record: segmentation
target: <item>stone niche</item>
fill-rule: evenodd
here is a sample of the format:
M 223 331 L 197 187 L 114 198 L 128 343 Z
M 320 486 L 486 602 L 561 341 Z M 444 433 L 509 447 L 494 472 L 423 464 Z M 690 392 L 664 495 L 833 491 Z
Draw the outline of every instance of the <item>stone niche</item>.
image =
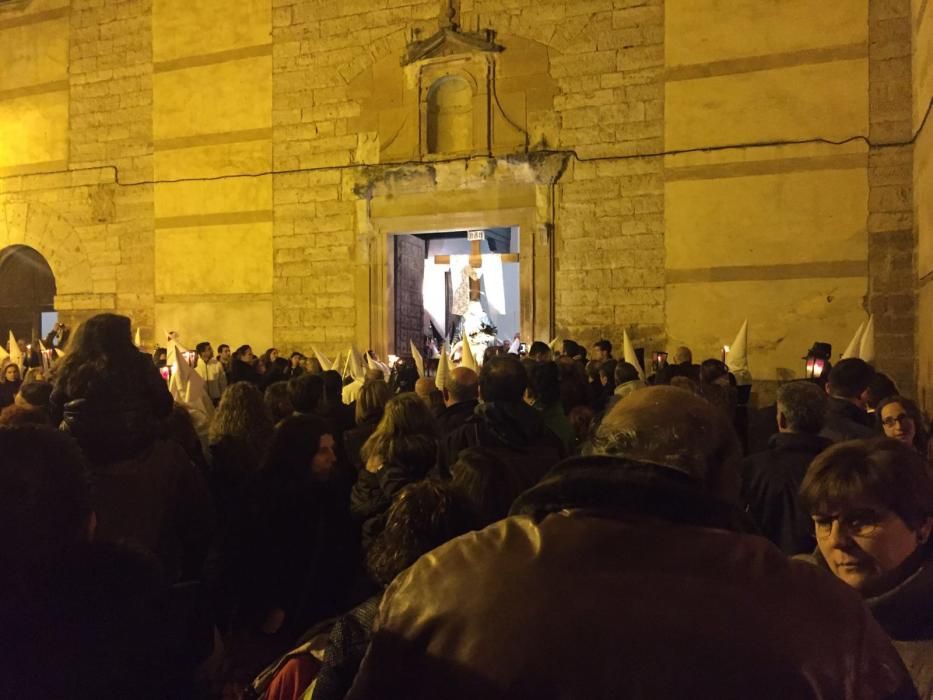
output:
M 503 155 L 529 151 L 535 139 L 529 126 L 529 116 L 551 109 L 556 88 L 547 72 L 548 60 L 546 48 L 536 42 L 510 36 L 508 46 L 500 43 L 493 30 L 465 32 L 452 23 L 424 40 L 415 39 L 408 44 L 401 58 L 389 56 L 374 64 L 350 84 L 350 95 L 361 103 L 361 115 L 350 129 L 377 134 L 379 148 L 378 162 L 432 161 L 474 155 Z

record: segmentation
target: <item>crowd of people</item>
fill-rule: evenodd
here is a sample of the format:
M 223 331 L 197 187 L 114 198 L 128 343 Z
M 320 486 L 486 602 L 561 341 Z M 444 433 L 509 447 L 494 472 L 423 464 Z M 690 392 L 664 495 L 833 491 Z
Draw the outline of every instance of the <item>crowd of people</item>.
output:
M 750 438 L 742 388 L 724 363 L 712 358 L 695 365 L 689 348 L 678 348 L 648 376 L 634 363 L 614 359 L 608 339 L 592 345 L 533 343 L 523 357 L 491 346 L 476 370 L 465 365 L 432 376 L 431 362 L 404 356 L 389 367 L 372 357 L 354 376 L 303 355 L 198 343 L 191 358 L 212 409 L 206 414 L 169 389 L 178 354 L 173 346 L 144 353 L 134 344 L 128 317 L 102 313 L 81 324 L 53 362 L 0 367 L 0 633 L 3 637 L 0 698 L 261 698 L 279 700 L 354 698 L 933 698 L 933 476 L 927 419 L 887 378 L 861 359 L 840 360 L 822 380 L 792 380 L 779 386 L 767 445 Z

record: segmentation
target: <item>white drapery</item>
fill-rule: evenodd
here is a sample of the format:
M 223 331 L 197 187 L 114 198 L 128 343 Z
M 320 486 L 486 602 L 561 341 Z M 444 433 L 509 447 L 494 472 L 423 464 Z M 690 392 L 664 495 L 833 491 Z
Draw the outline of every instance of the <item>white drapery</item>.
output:
M 422 288 L 424 308 L 428 313 L 436 329 L 442 334 L 446 333 L 447 323 L 446 294 L 446 273 L 451 266 L 434 264 L 433 259 L 429 258 L 425 261 L 423 283 Z

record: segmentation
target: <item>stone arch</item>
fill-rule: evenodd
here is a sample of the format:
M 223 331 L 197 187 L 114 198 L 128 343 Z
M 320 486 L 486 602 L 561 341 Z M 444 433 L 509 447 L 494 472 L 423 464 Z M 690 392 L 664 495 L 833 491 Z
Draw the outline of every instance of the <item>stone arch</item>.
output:
M 13 331 L 18 338 L 32 339 L 41 337 L 42 323 L 42 313 L 53 311 L 56 288 L 54 275 L 46 259 L 34 248 L 19 243 L 0 249 L 0 333 L 4 333 L 8 329 Z
M 0 206 L 0 251 L 14 245 L 23 245 L 35 249 L 47 262 L 56 280 L 56 299 L 65 296 L 93 294 L 93 286 L 90 259 L 75 229 L 65 220 L 45 205 L 28 202 L 12 202 Z
M 427 153 L 438 154 L 468 152 L 473 149 L 474 135 L 473 112 L 474 92 L 470 82 L 458 75 L 448 75 L 437 80 L 431 85 L 427 95 L 426 114 L 426 141 Z

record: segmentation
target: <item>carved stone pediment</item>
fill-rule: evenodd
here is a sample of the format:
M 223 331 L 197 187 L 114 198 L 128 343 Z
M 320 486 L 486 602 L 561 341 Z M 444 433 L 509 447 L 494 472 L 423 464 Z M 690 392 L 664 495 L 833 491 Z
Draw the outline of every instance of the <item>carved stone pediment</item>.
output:
M 449 56 L 481 52 L 490 53 L 497 53 L 503 51 L 504 47 L 495 42 L 496 32 L 490 29 L 477 32 L 462 32 L 455 26 L 442 28 L 426 40 L 415 41 L 409 44 L 401 60 L 403 66 L 424 60 Z

